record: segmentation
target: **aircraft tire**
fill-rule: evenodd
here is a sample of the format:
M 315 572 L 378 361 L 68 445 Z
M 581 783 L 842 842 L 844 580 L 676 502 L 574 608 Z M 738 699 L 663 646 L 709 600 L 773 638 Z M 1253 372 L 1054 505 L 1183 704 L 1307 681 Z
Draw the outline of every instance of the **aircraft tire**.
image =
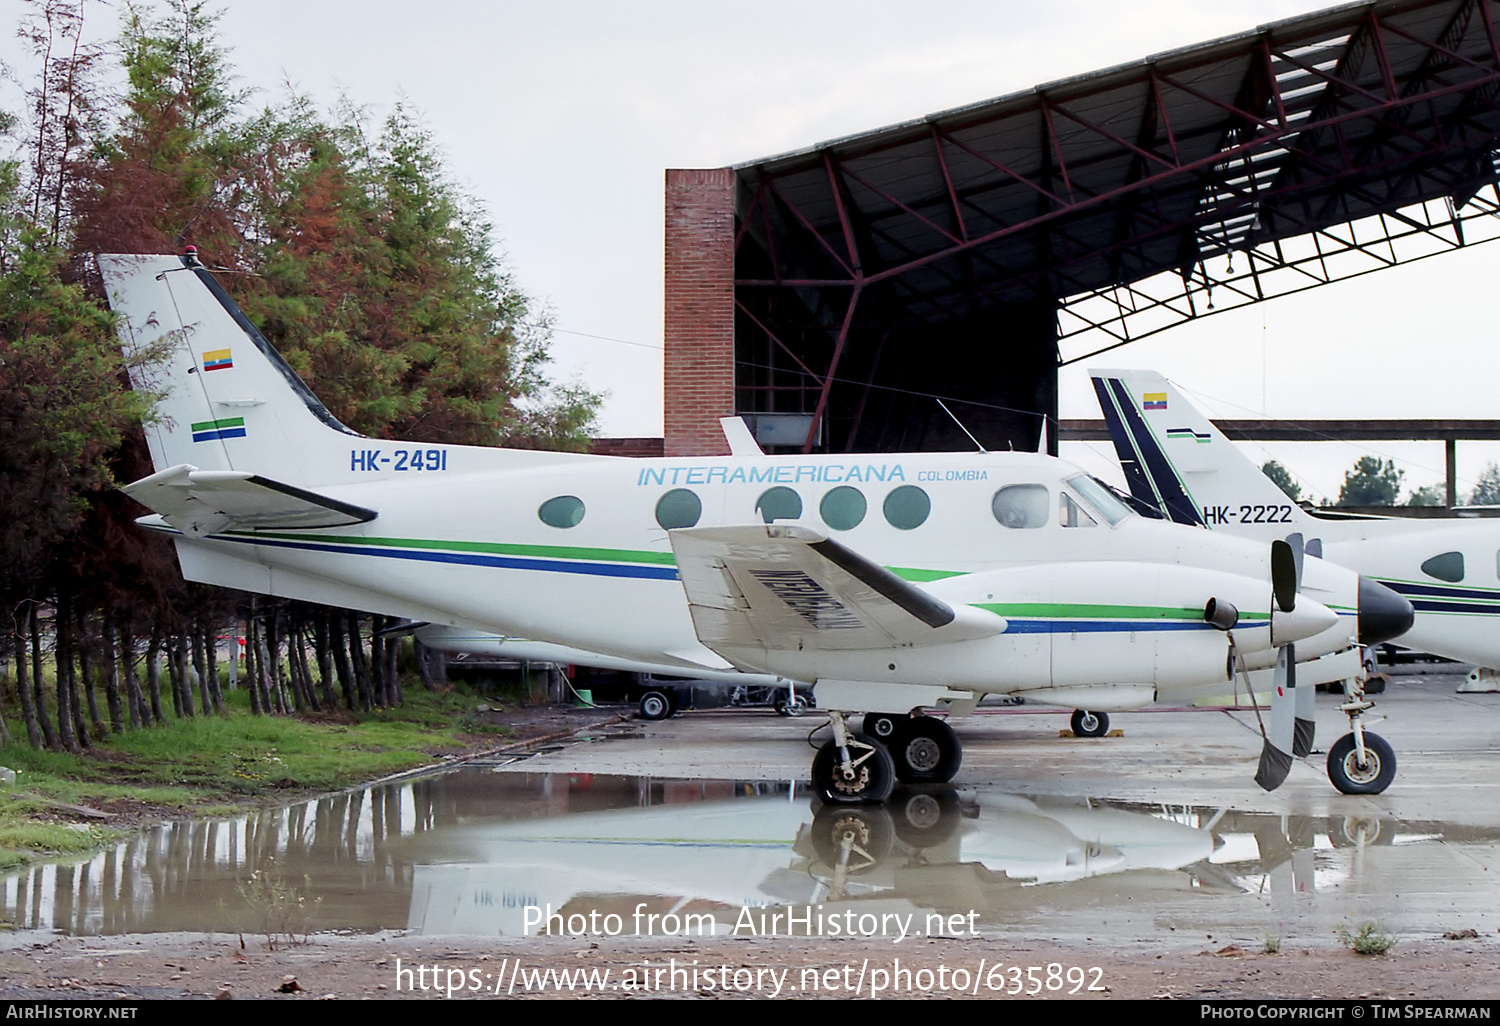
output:
M 883 745 L 861 734 L 850 734 L 855 747 L 851 755 L 858 763 L 850 779 L 842 774 L 840 753 L 836 741 L 830 740 L 819 750 L 812 763 L 812 783 L 815 792 L 825 804 L 876 804 L 886 801 L 897 782 L 892 757 Z
M 962 763 L 962 746 L 952 728 L 943 720 L 926 716 L 917 716 L 907 719 L 889 742 L 897 778 L 904 783 L 946 783 L 956 775 Z
M 902 842 L 913 848 L 922 849 L 933 847 L 950 839 L 963 821 L 961 804 L 957 792 L 950 788 L 926 788 L 921 790 L 898 788 L 886 805 L 894 823 L 896 835 Z
M 876 869 L 892 850 L 893 828 L 891 818 L 884 808 L 840 805 L 824 805 L 815 811 L 811 833 L 814 851 L 818 858 L 831 869 L 841 869 L 849 876 L 858 876 Z
M 1084 710 L 1074 710 L 1071 719 L 1071 728 L 1076 737 L 1101 737 L 1106 735 L 1109 729 L 1109 718 L 1107 713 Z
M 643 694 L 640 700 L 638 708 L 640 715 L 643 719 L 657 721 L 666 719 L 672 714 L 673 705 L 667 693 L 659 690 L 650 690 Z
M 893 739 L 903 726 L 910 718 L 908 714 L 886 713 L 868 713 L 864 718 L 862 726 L 863 733 L 887 745 L 892 744 Z
M 1336 789 L 1345 794 L 1366 795 L 1383 793 L 1394 779 L 1397 763 L 1393 748 L 1381 736 L 1365 731 L 1364 744 L 1369 764 L 1362 768 L 1358 764 L 1354 733 L 1346 734 L 1330 747 L 1327 763 L 1328 776 Z
M 805 695 L 795 695 L 782 702 L 778 703 L 776 707 L 778 714 L 787 717 L 799 717 L 811 710 L 812 705 Z

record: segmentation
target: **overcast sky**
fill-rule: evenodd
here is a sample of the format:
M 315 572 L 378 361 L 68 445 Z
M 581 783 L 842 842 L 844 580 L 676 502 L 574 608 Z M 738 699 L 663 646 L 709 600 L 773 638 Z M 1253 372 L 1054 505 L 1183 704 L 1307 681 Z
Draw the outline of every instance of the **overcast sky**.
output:
M 928 0 L 922 4 L 867 0 L 765 0 L 750 7 L 700 0 L 392 3 L 387 0 L 229 0 L 218 30 L 241 80 L 268 103 L 284 96 L 286 83 L 328 108 L 343 93 L 379 119 L 399 98 L 421 113 L 459 182 L 484 202 L 518 282 L 556 314 L 555 374 L 610 392 L 602 426 L 608 435 L 656 435 L 661 429 L 663 169 L 734 164 L 1065 78 L 1328 6 L 1299 0 L 1047 0 Z M 1485 246 L 1208 319 L 1109 354 L 1103 365 L 1155 367 L 1202 399 L 1213 416 L 1336 417 L 1497 417 L 1495 247 Z M 1278 446 L 1271 452 L 1319 494 L 1336 495 L 1343 470 L 1368 449 L 1323 443 Z M 1442 444 L 1377 446 L 1406 469 L 1408 486 L 1442 479 Z M 1100 416 L 1081 365 L 1061 375 L 1063 417 Z M 1470 483 L 1497 447 L 1460 444 L 1460 476 Z M 90 13 L 94 32 L 112 37 L 120 8 L 96 5 Z M 6 37 L 0 59 L 25 72 L 30 60 Z M 1094 469 L 1109 472 L 1113 457 L 1073 450 Z

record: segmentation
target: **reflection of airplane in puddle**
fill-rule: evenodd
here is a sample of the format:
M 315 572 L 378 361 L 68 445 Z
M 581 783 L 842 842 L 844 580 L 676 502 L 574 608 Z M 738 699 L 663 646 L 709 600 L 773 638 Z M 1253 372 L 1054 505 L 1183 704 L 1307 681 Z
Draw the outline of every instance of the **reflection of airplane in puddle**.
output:
M 631 930 L 636 908 L 660 915 L 712 914 L 718 936 L 731 934 L 745 907 L 813 908 L 812 931 L 847 910 L 915 915 L 913 929 L 922 929 L 928 915 L 1027 907 L 1033 899 L 1011 893 L 1034 884 L 1065 885 L 1088 878 L 1143 869 L 1176 869 L 1209 858 L 1214 846 L 1211 833 L 1160 816 L 1086 801 L 1048 801 L 998 793 L 940 790 L 896 793 L 888 807 L 808 806 L 783 794 L 712 802 L 593 812 L 526 821 L 467 825 L 443 840 L 444 858 L 468 861 L 423 865 L 421 848 L 414 849 L 413 896 L 408 928 L 420 933 L 521 934 L 527 925 L 527 906 L 561 914 L 616 913 Z
M 737 418 L 724 423 L 732 456 L 647 460 L 377 440 L 340 426 L 191 253 L 185 257 L 101 256 L 98 262 L 137 386 L 160 396 L 147 435 L 156 473 L 124 489 L 156 513 L 141 523 L 174 539 L 184 575 L 191 580 L 535 640 L 655 665 L 745 671 L 815 683 L 834 735 L 812 762 L 813 787 L 828 801 L 880 801 L 895 781 L 947 781 L 961 764 L 959 740 L 942 718 L 912 715 L 923 706 L 969 710 L 983 693 L 1024 694 L 1029 701 L 1099 711 L 1134 708 L 1199 687 L 1222 688 L 1230 664 L 1270 667 L 1293 646 L 1304 660 L 1396 636 L 1410 624 L 1410 604 L 1389 590 L 1275 541 L 1269 547 L 1136 517 L 1109 489 L 1064 461 L 1027 453 L 766 456 Z M 1273 758 L 1269 741 L 1258 780 L 1272 788 L 1284 779 L 1292 757 Z M 847 729 L 845 712 L 873 712 L 879 740 Z

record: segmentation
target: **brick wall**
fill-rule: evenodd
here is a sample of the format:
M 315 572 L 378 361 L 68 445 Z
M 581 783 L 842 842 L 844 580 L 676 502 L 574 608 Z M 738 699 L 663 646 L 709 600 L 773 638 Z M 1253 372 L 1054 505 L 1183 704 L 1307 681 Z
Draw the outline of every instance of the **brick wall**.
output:
M 665 186 L 664 455 L 728 455 L 718 418 L 734 414 L 733 347 L 733 172 L 726 168 L 712 169 L 667 169 Z

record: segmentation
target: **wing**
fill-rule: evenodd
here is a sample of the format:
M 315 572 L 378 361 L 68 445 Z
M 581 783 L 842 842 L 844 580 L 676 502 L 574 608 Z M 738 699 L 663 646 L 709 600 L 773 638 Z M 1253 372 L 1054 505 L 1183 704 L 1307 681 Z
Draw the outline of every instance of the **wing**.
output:
M 202 536 L 234 528 L 306 528 L 344 526 L 374 520 L 378 512 L 246 472 L 224 471 L 202 471 L 183 463 L 124 486 L 121 490 L 159 514 L 171 526 L 189 535 Z
M 1007 625 L 1003 618 L 969 606 L 955 608 L 829 538 L 807 528 L 774 524 L 682 529 L 669 533 L 697 635 L 704 645 L 734 661 L 733 651 L 748 649 L 806 651 L 872 651 L 944 644 L 1002 633 Z

